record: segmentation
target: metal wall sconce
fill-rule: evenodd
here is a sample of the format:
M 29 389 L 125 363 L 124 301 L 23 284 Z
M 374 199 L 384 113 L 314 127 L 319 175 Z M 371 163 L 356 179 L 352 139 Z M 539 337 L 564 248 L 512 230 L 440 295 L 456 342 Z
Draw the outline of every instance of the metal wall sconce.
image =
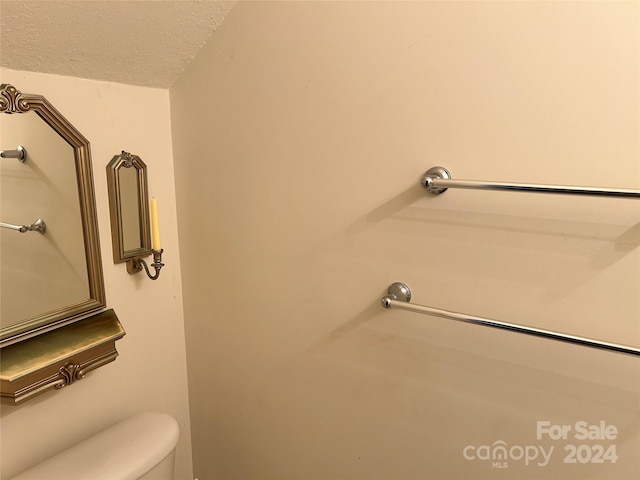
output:
M 147 189 L 147 182 L 146 165 L 139 156 L 124 151 L 119 155 L 114 156 L 107 166 L 107 179 L 109 196 L 114 263 L 126 263 L 128 274 L 137 274 L 144 269 L 148 277 L 152 280 L 157 279 L 163 266 L 162 259 L 163 250 L 160 245 L 157 206 L 157 202 L 155 198 L 150 202 L 151 218 L 149 220 L 149 203 Z M 153 255 L 153 261 L 150 265 L 156 272 L 152 275 L 144 257 Z M 151 219 L 151 231 L 149 225 Z

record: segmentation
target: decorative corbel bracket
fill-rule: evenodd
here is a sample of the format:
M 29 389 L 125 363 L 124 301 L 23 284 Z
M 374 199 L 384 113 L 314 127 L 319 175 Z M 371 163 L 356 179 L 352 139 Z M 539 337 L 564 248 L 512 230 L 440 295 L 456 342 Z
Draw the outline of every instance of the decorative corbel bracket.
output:
M 110 309 L 71 324 L 0 349 L 0 393 L 3 403 L 16 405 L 35 396 L 52 389 L 58 390 L 86 377 L 89 372 L 115 360 L 118 354 L 114 343 L 124 336 L 125 332 L 114 311 Z

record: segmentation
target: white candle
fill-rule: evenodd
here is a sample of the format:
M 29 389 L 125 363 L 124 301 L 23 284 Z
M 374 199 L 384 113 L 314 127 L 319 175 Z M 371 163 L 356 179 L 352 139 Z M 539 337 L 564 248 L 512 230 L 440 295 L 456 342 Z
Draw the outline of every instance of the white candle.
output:
M 151 216 L 152 238 L 152 249 L 157 251 L 161 250 L 160 236 L 159 232 L 158 213 L 157 201 L 154 197 L 151 200 Z

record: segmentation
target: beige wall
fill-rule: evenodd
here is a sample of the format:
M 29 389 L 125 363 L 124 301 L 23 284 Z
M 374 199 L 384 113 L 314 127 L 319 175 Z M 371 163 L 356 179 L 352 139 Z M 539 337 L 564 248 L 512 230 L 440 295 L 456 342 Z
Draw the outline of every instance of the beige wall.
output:
M 170 92 L 184 291 L 195 473 L 200 479 L 525 479 L 627 479 L 640 477 L 640 362 L 635 358 L 380 307 L 379 300 L 391 281 L 408 282 L 418 303 L 640 346 L 640 207 L 636 201 L 451 190 L 436 198 L 422 191 L 417 182 L 424 170 L 441 163 L 459 178 L 640 188 L 640 14 L 637 2 L 240 2 Z M 510 458 L 506 469 L 492 468 L 491 461 L 464 458 L 465 447 L 494 446 L 499 441 L 539 453 L 530 463 Z M 597 461 L 598 444 L 616 449 L 617 463 L 564 463 L 572 444 Z M 617 435 L 597 441 L 576 438 L 578 421 L 615 426 Z M 573 427 L 565 439 L 536 438 L 538 421 Z M 539 450 L 554 447 L 546 466 Z
M 180 272 L 177 235 L 168 91 L 72 78 L 3 69 L 1 81 L 15 85 L 22 92 L 43 94 L 91 143 L 91 148 L 107 302 L 108 307 L 114 308 L 128 335 L 116 343 L 120 355 L 116 361 L 89 374 L 86 378 L 61 391 L 48 393 L 19 407 L 2 406 L 0 478 L 7 478 L 115 422 L 141 411 L 161 411 L 171 413 L 180 423 L 181 431 L 176 470 L 178 479 L 192 479 L 191 451 Z M 105 168 L 110 159 L 124 149 L 140 156 L 148 166 L 149 192 L 158 198 L 165 266 L 159 280 L 152 282 L 141 275 L 129 276 L 124 264 L 113 265 Z

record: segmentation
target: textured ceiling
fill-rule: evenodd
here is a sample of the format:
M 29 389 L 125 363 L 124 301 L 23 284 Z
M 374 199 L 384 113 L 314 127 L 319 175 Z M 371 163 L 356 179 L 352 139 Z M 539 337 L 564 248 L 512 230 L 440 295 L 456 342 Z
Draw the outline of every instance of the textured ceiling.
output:
M 103 80 L 136 85 L 165 88 L 170 87 L 235 4 L 235 0 L 214 1 L 210 0 L 127 0 L 123 1 L 87 0 L 28 0 L 0 0 L 0 64 L 7 68 Z

